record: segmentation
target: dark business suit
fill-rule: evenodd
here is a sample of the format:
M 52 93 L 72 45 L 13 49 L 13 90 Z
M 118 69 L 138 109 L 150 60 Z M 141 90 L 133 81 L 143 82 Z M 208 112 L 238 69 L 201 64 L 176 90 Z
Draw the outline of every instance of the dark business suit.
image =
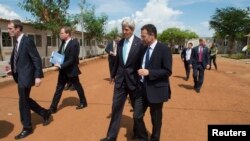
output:
M 113 69 L 116 57 L 116 56 L 110 54 L 110 50 L 111 51 L 115 53 L 114 46 L 113 48 L 114 44 L 114 41 L 113 41 L 109 43 L 108 42 L 107 48 L 106 46 L 105 50 L 108 54 L 108 60 L 109 64 L 110 76 L 111 78 L 112 69 Z
M 171 98 L 171 92 L 169 78 L 172 73 L 172 56 L 170 48 L 163 44 L 158 41 L 151 55 L 148 65 L 145 65 L 145 69 L 149 69 L 149 75 L 144 77 L 144 79 L 141 79 L 141 85 L 140 90 L 136 98 L 135 105 L 134 117 L 136 117 L 137 123 L 139 125 L 136 125 L 139 138 L 144 141 L 148 141 L 148 136 L 144 122 L 143 117 L 146 111 L 147 107 L 151 107 L 150 108 L 151 121 L 153 126 L 151 138 L 151 141 L 159 141 L 160 137 L 162 122 L 162 113 L 163 103 L 167 101 Z M 144 56 L 140 59 L 143 60 Z
M 182 50 L 181 57 L 184 61 L 184 65 L 186 73 L 186 79 L 189 79 L 190 73 L 190 65 L 189 67 L 190 63 L 190 59 L 188 60 L 186 60 L 186 52 L 189 48 L 185 48 Z M 192 48 L 189 49 L 191 49 L 192 52 Z
M 63 42 L 58 52 L 64 54 L 65 58 L 64 57 L 64 61 L 59 70 L 59 74 L 58 79 L 56 90 L 54 95 L 53 100 L 51 104 L 50 109 L 54 109 L 56 112 L 57 107 L 59 102 L 64 88 L 66 83 L 68 82 L 72 83 L 76 90 L 78 94 L 80 100 L 80 104 L 86 104 L 87 106 L 87 102 L 85 96 L 84 91 L 78 77 L 81 73 L 78 67 L 79 62 L 79 58 L 78 57 L 80 48 L 79 45 L 78 41 L 75 39 L 71 39 L 68 43 L 63 53 Z
M 42 78 L 43 76 L 42 66 L 42 62 L 40 57 L 33 40 L 28 37 L 24 35 L 23 36 L 20 41 L 20 43 L 18 49 L 16 63 L 16 71 L 15 73 L 14 62 L 14 56 L 15 48 L 13 48 L 13 49 L 10 61 L 13 77 L 15 81 L 18 85 L 19 101 L 19 108 L 21 121 L 24 129 L 30 129 L 32 128 L 31 121 L 31 114 L 30 109 L 32 110 L 39 115 L 44 117 L 46 113 L 46 110 L 36 103 L 33 99 L 29 97 L 30 95 L 31 87 L 34 86 L 35 82 L 35 78 Z
M 124 64 L 123 57 L 123 52 L 122 54 L 123 49 L 124 39 L 121 40 L 118 45 L 117 49 L 117 56 L 112 74 L 112 78 L 115 78 L 115 82 L 113 99 L 112 110 L 111 119 L 108 131 L 107 136 L 110 140 L 116 140 L 118 133 L 124 105 L 128 94 L 129 94 L 131 101 L 133 107 L 135 93 L 138 87 L 139 78 L 137 72 L 137 71 L 140 67 L 140 54 L 141 56 L 143 50 L 143 46 L 141 46 L 141 41 L 138 37 L 134 36 L 134 38 L 132 42 L 132 45 L 127 58 L 126 64 Z
M 194 87 L 195 90 L 200 91 L 200 89 L 203 83 L 204 79 L 204 72 L 206 68 L 206 67 L 209 63 L 209 49 L 205 46 L 204 48 L 203 46 L 202 59 L 201 63 L 199 60 L 199 55 L 200 49 L 199 51 L 199 46 L 197 46 L 192 49 L 191 57 L 191 61 L 190 63 L 192 64 L 193 68 Z

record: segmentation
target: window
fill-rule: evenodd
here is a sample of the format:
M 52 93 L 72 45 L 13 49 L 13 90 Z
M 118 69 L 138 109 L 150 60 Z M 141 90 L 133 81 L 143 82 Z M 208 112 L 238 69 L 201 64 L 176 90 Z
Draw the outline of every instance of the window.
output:
M 91 43 L 92 47 L 93 46 L 97 45 L 95 44 L 95 40 L 92 40 Z
M 84 45 L 83 44 L 82 39 L 80 39 L 80 46 Z
M 8 35 L 10 34 L 6 32 L 2 32 L 2 43 L 3 47 L 12 47 L 12 38 Z
M 87 39 L 86 44 L 86 46 L 90 46 L 90 41 L 91 40 Z
M 56 38 L 57 40 L 56 36 L 53 36 L 52 39 L 52 46 L 56 46 Z
M 38 47 L 42 47 L 42 36 L 40 35 L 35 35 L 36 43 L 37 48 Z
M 52 46 L 51 40 L 51 36 L 47 36 L 47 46 Z

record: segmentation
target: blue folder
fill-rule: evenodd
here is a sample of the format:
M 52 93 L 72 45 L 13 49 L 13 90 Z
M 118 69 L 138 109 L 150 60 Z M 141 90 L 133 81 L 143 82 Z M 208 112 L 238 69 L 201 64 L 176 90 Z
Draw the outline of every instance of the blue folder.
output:
M 53 51 L 50 58 L 50 62 L 53 64 L 61 64 L 59 65 L 63 64 L 64 60 L 64 55 L 61 54 L 55 51 Z

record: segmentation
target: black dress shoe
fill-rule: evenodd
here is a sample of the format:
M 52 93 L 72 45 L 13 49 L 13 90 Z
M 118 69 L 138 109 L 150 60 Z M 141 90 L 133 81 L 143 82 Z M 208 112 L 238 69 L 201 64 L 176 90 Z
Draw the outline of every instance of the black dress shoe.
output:
M 76 108 L 77 109 L 82 109 L 88 106 L 87 105 L 87 104 L 80 103 Z
M 104 139 L 100 139 L 100 141 L 116 141 L 116 139 L 110 138 L 102 138 Z
M 44 113 L 43 118 L 44 122 L 43 120 L 43 126 L 45 126 L 49 124 L 50 123 L 51 111 L 50 110 L 46 110 L 45 115 Z
M 31 129 L 23 129 L 21 132 L 21 133 L 16 136 L 15 137 L 16 140 L 24 138 L 33 133 L 33 130 Z
M 56 108 L 52 108 L 52 106 L 49 110 L 51 114 L 53 114 L 57 112 L 57 109 Z

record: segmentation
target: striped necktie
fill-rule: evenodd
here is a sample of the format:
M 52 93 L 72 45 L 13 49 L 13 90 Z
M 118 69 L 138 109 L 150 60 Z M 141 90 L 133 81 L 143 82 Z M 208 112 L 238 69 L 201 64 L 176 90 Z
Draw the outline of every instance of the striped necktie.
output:
M 18 52 L 18 41 L 15 41 L 14 54 L 14 60 L 13 65 L 14 69 L 14 73 L 16 73 L 17 67 L 16 65 Z
M 149 54 L 150 56 L 150 51 L 151 47 L 148 47 L 146 53 L 145 64 L 145 68 L 148 68 L 150 58 Z

